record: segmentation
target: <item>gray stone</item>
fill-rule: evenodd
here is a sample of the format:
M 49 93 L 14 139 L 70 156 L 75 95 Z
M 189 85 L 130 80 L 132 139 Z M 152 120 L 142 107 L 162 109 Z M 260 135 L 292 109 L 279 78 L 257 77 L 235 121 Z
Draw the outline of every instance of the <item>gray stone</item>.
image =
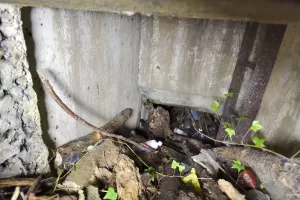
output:
M 1 21 L 0 30 L 5 37 L 1 37 L 0 48 L 3 53 L 0 64 L 0 97 L 0 163 L 0 178 L 7 178 L 22 175 L 45 173 L 49 171 L 48 160 L 48 151 L 42 139 L 41 135 L 40 118 L 37 106 L 37 98 L 32 86 L 32 80 L 28 68 L 28 64 L 26 58 L 26 48 L 22 32 L 20 10 L 17 6 L 0 5 L 0 17 Z

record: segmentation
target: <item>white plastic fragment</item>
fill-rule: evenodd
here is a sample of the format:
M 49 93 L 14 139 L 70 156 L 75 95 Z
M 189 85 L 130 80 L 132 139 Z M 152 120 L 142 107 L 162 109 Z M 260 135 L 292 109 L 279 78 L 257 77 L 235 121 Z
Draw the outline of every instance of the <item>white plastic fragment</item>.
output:
M 146 145 L 154 149 L 156 149 L 160 146 L 162 146 L 162 142 L 160 141 L 157 142 L 156 140 L 151 140 L 144 142 L 143 145 Z

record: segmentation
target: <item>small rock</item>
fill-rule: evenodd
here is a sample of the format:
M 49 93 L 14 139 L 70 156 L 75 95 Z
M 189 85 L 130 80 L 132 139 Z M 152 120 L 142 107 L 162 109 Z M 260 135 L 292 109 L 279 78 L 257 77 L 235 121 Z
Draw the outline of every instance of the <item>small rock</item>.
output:
M 161 107 L 154 108 L 153 106 L 148 108 L 149 113 L 147 121 L 148 125 L 148 131 L 153 135 L 156 137 L 164 138 L 169 136 L 173 133 L 172 132 L 170 128 L 170 116 L 168 111 Z
M 116 179 L 117 191 L 120 198 L 120 199 L 127 200 L 139 200 L 139 196 L 141 195 L 142 187 L 141 178 L 137 168 L 135 167 L 133 162 L 131 159 L 124 155 L 120 155 L 120 159 L 117 163 L 114 169 L 114 170 L 116 174 Z
M 96 187 L 91 185 L 86 188 L 87 196 L 87 200 L 101 200 L 101 198 L 100 198 L 98 190 L 100 190 Z

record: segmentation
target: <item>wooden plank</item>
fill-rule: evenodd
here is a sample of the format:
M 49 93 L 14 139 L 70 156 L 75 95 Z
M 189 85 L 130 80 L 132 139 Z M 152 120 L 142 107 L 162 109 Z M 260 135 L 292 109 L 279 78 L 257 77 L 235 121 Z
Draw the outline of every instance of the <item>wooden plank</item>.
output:
M 115 1 L 107 0 L 47 0 L 49 1 L 42 0 L 0 0 L 0 3 L 9 3 L 23 6 L 44 7 L 48 7 L 85 10 L 102 11 L 133 13 L 142 13 L 148 15 L 156 14 L 168 16 L 172 16 L 188 18 L 217 19 L 228 20 L 242 20 L 263 22 L 281 24 L 279 23 L 300 22 L 300 2 L 288 0 L 284 1 L 278 0 L 228 0 L 224 1 L 214 0 L 166 0 L 162 1 L 152 0 L 117 0 Z

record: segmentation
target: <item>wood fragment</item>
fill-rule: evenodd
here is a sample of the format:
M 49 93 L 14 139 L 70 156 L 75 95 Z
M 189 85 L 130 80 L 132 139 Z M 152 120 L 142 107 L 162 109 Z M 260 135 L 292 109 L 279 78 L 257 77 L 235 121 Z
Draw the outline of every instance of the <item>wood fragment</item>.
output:
M 29 189 L 26 196 L 26 200 L 30 200 L 29 199 L 30 194 L 34 194 L 34 193 L 38 186 L 41 180 L 42 176 L 40 174 L 35 180 L 34 182 Z
M 30 186 L 35 182 L 35 178 L 19 178 L 15 179 L 8 179 L 0 180 L 0 188 L 16 186 Z
M 219 179 L 218 182 L 219 187 L 221 191 L 225 193 L 229 198 L 229 199 L 234 200 L 246 200 L 244 195 L 242 195 L 237 191 L 239 190 L 235 189 L 231 183 L 222 179 Z

